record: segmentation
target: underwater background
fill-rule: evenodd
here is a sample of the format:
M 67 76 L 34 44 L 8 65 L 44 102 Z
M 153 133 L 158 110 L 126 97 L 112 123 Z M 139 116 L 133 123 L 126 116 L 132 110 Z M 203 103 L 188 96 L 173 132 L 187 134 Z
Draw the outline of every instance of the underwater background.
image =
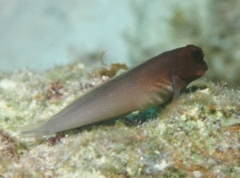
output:
M 80 0 L 73 0 L 69 1 L 59 0 L 46 1 L 48 0 L 36 1 L 22 0 L 16 1 L 12 0 L 8 1 L 0 0 L 0 71 L 9 72 L 17 70 L 23 70 L 27 68 L 40 73 L 57 65 L 62 65 L 77 61 L 89 66 L 96 65 L 99 61 L 102 52 L 104 51 L 103 61 L 107 63 L 125 63 L 131 67 L 156 55 L 164 51 L 187 45 L 188 44 L 194 44 L 203 48 L 208 65 L 210 69 L 205 77 L 219 81 L 225 80 L 229 86 L 237 87 L 240 80 L 239 76 L 240 74 L 240 23 L 239 21 L 240 13 L 238 9 L 240 1 L 236 0 L 232 0 L 227 2 L 222 0 L 199 0 L 193 1 L 187 0 L 183 1 L 169 0 L 124 0 L 120 1 L 100 0 L 92 0 L 88 1 Z

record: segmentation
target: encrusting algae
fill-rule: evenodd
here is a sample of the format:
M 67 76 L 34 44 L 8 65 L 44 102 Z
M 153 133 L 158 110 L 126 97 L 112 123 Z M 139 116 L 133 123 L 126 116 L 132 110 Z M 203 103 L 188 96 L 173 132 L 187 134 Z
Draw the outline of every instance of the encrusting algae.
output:
M 164 109 L 154 109 L 141 112 L 136 112 L 115 122 L 78 129 L 62 133 L 52 137 L 22 138 L 18 136 L 18 126 L 33 122 L 42 122 L 78 97 L 86 90 L 108 79 L 108 77 L 94 75 L 86 70 L 83 65 L 77 63 L 64 67 L 58 67 L 41 75 L 30 71 L 17 72 L 10 75 L 0 74 L 0 108 L 1 112 L 0 119 L 0 177 L 103 177 L 223 177 L 237 177 L 240 173 L 240 143 L 240 91 L 230 89 L 223 83 L 212 83 L 203 79 L 193 82 L 185 94 L 184 92 L 177 102 L 168 104 Z M 141 124 L 131 123 L 133 118 L 141 119 Z

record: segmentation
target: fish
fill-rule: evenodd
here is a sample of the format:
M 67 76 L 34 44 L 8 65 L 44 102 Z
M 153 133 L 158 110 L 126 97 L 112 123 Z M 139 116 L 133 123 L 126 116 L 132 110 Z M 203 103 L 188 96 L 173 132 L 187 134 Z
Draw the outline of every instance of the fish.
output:
M 141 111 L 155 106 L 159 106 L 171 100 L 175 101 L 179 98 L 181 93 L 185 90 L 188 84 L 204 75 L 208 69 L 207 63 L 204 60 L 204 54 L 201 48 L 191 44 L 184 47 L 179 48 L 164 52 L 123 73 L 100 85 L 95 87 L 81 96 L 52 117 L 44 123 L 26 126 L 21 129 L 21 135 L 39 136 L 50 135 L 69 130 L 117 118 L 131 113 L 134 111 Z

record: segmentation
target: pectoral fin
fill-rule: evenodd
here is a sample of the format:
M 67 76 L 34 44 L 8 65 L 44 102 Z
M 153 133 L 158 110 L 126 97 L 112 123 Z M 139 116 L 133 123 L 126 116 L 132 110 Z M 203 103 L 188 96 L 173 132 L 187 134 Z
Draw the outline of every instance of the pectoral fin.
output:
M 185 81 L 176 75 L 173 75 L 172 80 L 173 88 L 174 90 L 173 101 L 177 101 L 175 100 L 179 99 L 180 95 L 182 90 L 185 89 L 185 88 L 187 84 Z

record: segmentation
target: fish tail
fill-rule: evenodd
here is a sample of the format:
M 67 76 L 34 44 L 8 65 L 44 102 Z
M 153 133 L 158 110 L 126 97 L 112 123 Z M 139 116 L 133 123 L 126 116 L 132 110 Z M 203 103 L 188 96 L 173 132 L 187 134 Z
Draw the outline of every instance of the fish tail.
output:
M 39 136 L 48 135 L 49 133 L 48 127 L 47 127 L 46 123 L 39 123 L 41 124 L 37 123 L 39 124 L 34 124 L 28 125 L 21 127 L 20 127 L 19 131 L 20 129 L 20 136 L 24 137 Z

